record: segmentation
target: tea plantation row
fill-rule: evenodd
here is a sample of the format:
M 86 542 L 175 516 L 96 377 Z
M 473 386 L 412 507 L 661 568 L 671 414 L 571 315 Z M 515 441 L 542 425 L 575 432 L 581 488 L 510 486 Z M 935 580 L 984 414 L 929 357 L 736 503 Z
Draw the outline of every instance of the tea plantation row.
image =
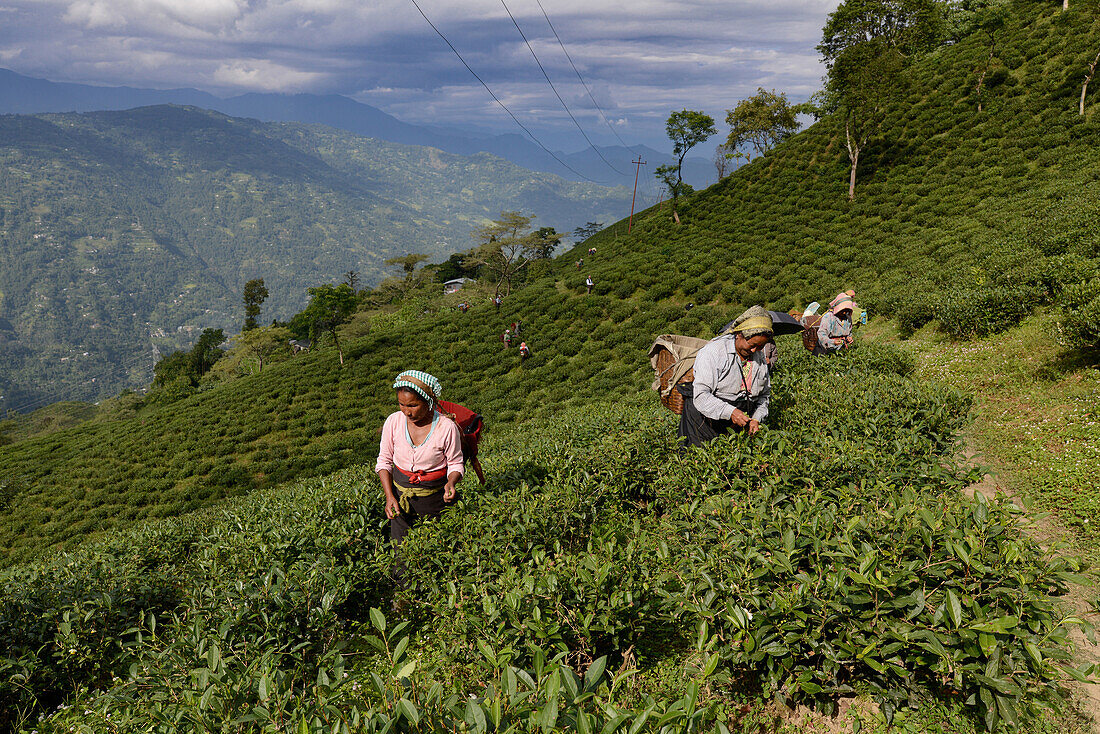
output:
M 786 343 L 771 429 L 753 438 L 734 436 L 684 454 L 675 449 L 672 418 L 651 399 L 593 403 L 532 421 L 523 430 L 491 432 L 484 454 L 488 486 L 465 484 L 462 500 L 442 520 L 413 532 L 395 559 L 384 540 L 380 488 L 368 465 L 234 500 L 224 506 L 110 535 L 75 552 L 0 572 L 0 640 L 7 651 L 0 691 L 4 727 L 34 724 L 38 732 L 449 731 L 455 730 L 748 731 L 762 725 L 751 699 L 759 694 L 830 709 L 839 695 L 861 692 L 879 701 L 883 717 L 932 698 L 986 726 L 1027 717 L 1057 697 L 1057 681 L 1081 673 L 1066 665 L 1068 626 L 1049 595 L 1064 590 L 1076 567 L 1040 552 L 1020 530 L 1011 508 L 958 492 L 968 478 L 948 463 L 970 399 L 943 386 L 914 383 L 904 354 L 872 346 L 832 361 L 813 360 Z M 407 570 L 409 584 L 395 589 L 389 571 L 396 561 Z

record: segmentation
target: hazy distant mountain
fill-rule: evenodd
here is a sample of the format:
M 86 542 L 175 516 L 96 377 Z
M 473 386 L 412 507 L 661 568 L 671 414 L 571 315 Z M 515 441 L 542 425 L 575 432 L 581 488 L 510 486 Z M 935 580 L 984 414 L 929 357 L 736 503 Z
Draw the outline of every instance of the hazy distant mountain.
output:
M 328 127 L 238 119 L 195 108 L 158 106 L 111 112 L 0 116 L 0 314 L 13 328 L 0 330 L 0 408 L 34 407 L 35 399 L 97 398 L 149 380 L 154 356 L 188 343 L 205 327 L 240 328 L 242 285 L 252 278 L 263 277 L 270 292 L 262 317 L 286 319 L 306 304 L 308 287 L 339 280 L 351 269 L 369 286 L 391 271 L 382 262 L 393 255 L 421 252 L 443 257 L 473 247 L 470 230 L 509 208 L 536 215 L 536 224 L 567 232 L 588 221 L 612 222 L 628 214 L 632 192 L 624 187 L 611 189 L 532 172 L 485 153 L 464 157 L 429 148 L 390 143 Z
M 529 139 L 519 134 L 487 135 L 405 123 L 376 108 L 339 95 L 252 93 L 225 99 L 193 89 L 156 90 L 125 87 L 107 87 L 55 82 L 28 77 L 0 68 L 0 113 L 83 112 L 105 110 L 121 110 L 157 104 L 190 105 L 218 111 L 232 116 L 253 118 L 266 121 L 317 123 L 392 142 L 435 147 L 447 152 L 465 155 L 488 152 L 532 170 L 554 173 L 570 180 L 588 180 L 607 185 L 633 185 L 635 168 L 630 161 L 640 154 L 648 163 L 639 180 L 639 190 L 648 195 L 656 190 L 652 172 L 657 165 L 676 162 L 671 156 L 643 145 L 601 147 L 600 152 L 618 171 L 611 170 L 592 149 L 567 154 L 555 150 L 555 155 L 569 167 L 564 166 Z M 708 186 L 716 180 L 714 168 L 706 157 L 691 157 L 684 162 L 684 179 L 696 187 Z M 709 156 L 712 146 L 700 152 Z

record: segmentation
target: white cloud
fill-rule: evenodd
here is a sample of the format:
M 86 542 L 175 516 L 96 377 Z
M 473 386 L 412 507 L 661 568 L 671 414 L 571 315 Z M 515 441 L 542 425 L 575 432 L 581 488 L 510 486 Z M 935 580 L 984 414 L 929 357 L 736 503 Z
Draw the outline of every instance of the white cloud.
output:
M 102 28 L 119 29 L 126 27 L 126 17 L 108 0 L 80 0 L 70 6 L 64 17 L 66 21 L 83 26 L 90 30 L 94 30 Z
M 76 0 L 71 3 L 63 16 L 66 22 L 82 26 L 89 30 L 105 29 L 128 29 L 134 32 L 162 32 L 171 35 L 188 35 L 186 29 L 198 30 L 208 33 L 217 33 L 231 28 L 247 9 L 247 0 Z
M 283 92 L 300 91 L 308 88 L 320 79 L 322 75 L 310 72 L 300 71 L 263 60 L 252 59 L 231 62 L 223 64 L 214 71 L 212 79 L 220 86 L 274 92 Z

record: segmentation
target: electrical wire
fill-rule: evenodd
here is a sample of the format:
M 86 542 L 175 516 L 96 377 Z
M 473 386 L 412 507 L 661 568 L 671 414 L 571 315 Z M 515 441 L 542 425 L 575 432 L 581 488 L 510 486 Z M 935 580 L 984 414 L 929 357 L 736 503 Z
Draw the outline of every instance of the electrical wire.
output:
M 9 411 L 19 413 L 30 412 L 54 403 L 65 401 L 77 401 L 85 399 L 81 396 L 85 388 L 89 394 L 97 392 L 100 386 L 94 383 L 98 379 L 111 376 L 120 372 L 127 373 L 139 365 L 149 360 L 149 355 L 141 355 L 109 366 L 105 371 L 97 373 L 79 385 L 68 388 L 46 392 L 19 405 L 7 407 Z
M 465 67 L 481 84 L 502 109 L 504 109 L 513 120 L 540 148 L 565 168 L 587 181 L 598 184 L 605 183 L 593 179 L 578 171 L 562 160 L 539 140 L 496 95 L 484 80 L 476 73 L 450 41 L 428 17 L 416 0 L 410 0 L 424 19 L 448 46 L 454 53 Z
M 628 174 L 616 168 L 600 151 L 589 138 L 552 82 L 546 70 L 535 53 L 529 41 L 508 7 L 505 0 L 501 0 L 501 2 L 527 47 L 550 87 L 575 125 L 591 148 L 607 166 L 621 176 L 627 176 Z
M 608 128 L 624 147 L 631 151 L 631 148 L 621 137 L 611 124 L 606 114 L 599 105 L 590 89 L 577 68 L 543 6 L 540 0 L 536 0 L 548 24 L 566 57 L 576 74 L 579 80 L 584 87 L 590 99 L 600 114 Z

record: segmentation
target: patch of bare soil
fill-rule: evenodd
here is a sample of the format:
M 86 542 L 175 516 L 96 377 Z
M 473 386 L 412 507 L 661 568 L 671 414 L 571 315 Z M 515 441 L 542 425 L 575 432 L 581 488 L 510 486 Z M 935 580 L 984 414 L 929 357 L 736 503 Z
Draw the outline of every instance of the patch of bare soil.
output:
M 1070 531 L 1056 522 L 1049 515 L 1029 516 L 1029 522 L 1023 529 L 1043 548 L 1057 553 L 1070 544 L 1072 537 Z M 1088 684 L 1073 682 L 1070 687 L 1074 694 L 1074 701 L 1081 714 L 1090 721 L 1092 730 L 1100 734 L 1100 684 Z M 1088 596 L 1096 590 L 1077 584 L 1071 584 L 1067 594 L 1059 599 L 1068 612 L 1100 628 L 1100 616 L 1093 612 Z M 1077 663 L 1100 664 L 1100 645 L 1088 639 L 1080 628 L 1074 627 L 1070 636 L 1075 648 Z M 991 473 L 985 473 L 980 481 L 966 489 L 970 496 L 979 493 L 991 500 L 1000 494 L 1015 502 L 1017 498 L 1011 490 Z M 975 451 L 968 445 L 964 452 L 965 460 L 972 466 L 978 466 Z
M 786 709 L 784 717 L 789 724 L 796 726 L 798 731 L 808 734 L 852 734 L 854 722 L 858 719 L 864 724 L 874 721 L 879 707 L 872 701 L 851 697 L 842 697 L 837 702 L 836 713 L 831 717 L 804 706 L 799 706 L 794 709 Z

